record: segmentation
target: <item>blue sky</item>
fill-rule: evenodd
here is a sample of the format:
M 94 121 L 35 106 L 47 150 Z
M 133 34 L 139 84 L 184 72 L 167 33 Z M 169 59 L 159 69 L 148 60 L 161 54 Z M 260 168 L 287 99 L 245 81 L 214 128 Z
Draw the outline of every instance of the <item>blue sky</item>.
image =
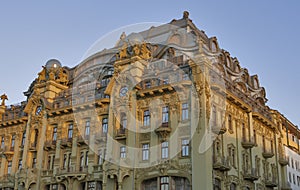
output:
M 8 104 L 12 104 L 25 100 L 24 93 L 48 59 L 54 58 L 59 59 L 63 65 L 72 67 L 79 63 L 82 57 L 94 42 L 104 35 L 120 27 L 141 22 L 157 22 L 166 23 L 175 18 L 181 18 L 183 10 L 188 10 L 191 18 L 198 28 L 205 31 L 208 36 L 216 36 L 221 47 L 229 51 L 233 57 L 237 57 L 243 67 L 248 68 L 250 74 L 258 74 L 261 85 L 265 87 L 267 92 L 268 104 L 271 108 L 277 109 L 296 124 L 300 124 L 299 111 L 300 103 L 298 99 L 300 78 L 298 74 L 300 67 L 299 59 L 300 25 L 300 16 L 299 11 L 300 1 L 295 0 L 283 1 L 275 0 L 271 1 L 219 0 L 201 1 L 197 0 L 193 1 L 160 1 L 156 0 L 148 1 L 138 1 L 134 0 L 122 1 L 109 0 L 104 2 L 98 1 L 89 1 L 69 0 L 61 1 L 56 0 L 46 1 L 27 1 L 0 1 L 0 93 L 6 93 L 9 97 Z

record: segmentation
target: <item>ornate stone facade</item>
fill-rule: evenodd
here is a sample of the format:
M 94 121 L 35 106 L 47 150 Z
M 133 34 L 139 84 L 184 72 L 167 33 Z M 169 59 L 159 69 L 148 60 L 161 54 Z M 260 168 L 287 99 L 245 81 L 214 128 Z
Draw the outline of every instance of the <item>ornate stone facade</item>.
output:
M 246 68 L 242 68 L 237 58 L 232 58 L 228 52 L 220 48 L 215 37 L 210 38 L 193 24 L 188 12 L 184 12 L 183 18 L 162 26 L 152 27 L 149 30 L 127 36 L 123 33 L 115 47 L 108 50 L 104 50 L 88 58 L 74 68 L 63 67 L 58 60 L 49 60 L 25 94 L 27 100 L 18 105 L 5 106 L 6 95 L 1 96 L 2 102 L 0 109 L 0 136 L 1 140 L 0 155 L 0 189 L 29 189 L 120 190 L 134 189 L 138 190 L 167 189 L 192 189 L 196 190 L 225 189 L 235 190 L 291 189 L 288 179 L 287 166 L 290 161 L 286 154 L 285 146 L 289 148 L 299 155 L 299 129 L 285 118 L 281 113 L 266 106 L 266 93 L 264 88 L 259 85 L 258 75 L 251 76 Z

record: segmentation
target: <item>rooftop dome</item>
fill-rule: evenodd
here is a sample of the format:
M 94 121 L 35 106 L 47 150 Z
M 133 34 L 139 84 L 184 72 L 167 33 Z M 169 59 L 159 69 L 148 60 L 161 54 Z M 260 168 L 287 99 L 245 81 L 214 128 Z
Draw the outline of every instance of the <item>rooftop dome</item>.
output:
M 46 66 L 47 69 L 53 68 L 57 68 L 61 67 L 61 64 L 58 60 L 54 59 L 49 59 L 51 60 L 47 61 Z

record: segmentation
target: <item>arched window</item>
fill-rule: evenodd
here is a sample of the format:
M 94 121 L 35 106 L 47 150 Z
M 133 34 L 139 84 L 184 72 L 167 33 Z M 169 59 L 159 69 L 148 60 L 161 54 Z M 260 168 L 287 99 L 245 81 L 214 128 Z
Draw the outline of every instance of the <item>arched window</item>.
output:
M 217 45 L 215 41 L 214 40 L 211 44 L 211 51 L 215 53 L 216 51 L 217 53 L 218 47 L 217 49 Z
M 235 183 L 231 183 L 230 186 L 230 190 L 236 190 L 237 188 L 236 184 Z

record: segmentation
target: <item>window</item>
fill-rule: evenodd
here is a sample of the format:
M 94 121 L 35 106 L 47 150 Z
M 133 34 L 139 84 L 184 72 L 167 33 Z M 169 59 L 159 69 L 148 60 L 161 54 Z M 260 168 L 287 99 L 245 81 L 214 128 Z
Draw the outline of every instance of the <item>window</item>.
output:
M 169 177 L 161 177 L 160 180 L 160 190 L 169 190 Z
M 214 188 L 212 189 L 217 190 L 221 190 L 221 180 L 219 179 L 215 179 L 214 182 Z
M 73 135 L 73 123 L 70 123 L 68 127 L 68 139 L 72 139 Z
M 253 139 L 255 144 L 257 144 L 257 139 L 256 130 L 253 130 Z
M 164 107 L 162 109 L 162 123 L 168 123 L 169 119 L 169 110 L 168 106 Z
M 169 84 L 169 78 L 168 77 L 164 77 L 163 80 L 163 84 Z
M 71 165 L 71 153 L 69 153 L 68 156 L 68 162 L 67 167 L 69 168 Z
M 13 149 L 14 149 L 15 143 L 15 137 L 17 136 L 13 135 L 12 134 L 11 147 Z
M 4 149 L 5 145 L 5 138 L 6 137 L 2 136 L 1 141 L 1 148 Z
M 63 161 L 63 169 L 66 169 L 67 165 L 67 154 L 64 154 Z
M 11 174 L 12 166 L 12 161 L 8 161 L 7 174 Z
M 182 114 L 181 112 L 182 116 L 182 121 L 187 120 L 189 118 L 188 111 L 188 104 L 187 103 L 183 103 L 182 106 Z
M 107 118 L 103 118 L 102 121 L 102 133 L 105 134 L 108 132 L 108 119 Z
M 184 73 L 182 77 L 182 80 L 189 80 L 189 77 L 187 73 Z
M 168 144 L 169 143 L 165 141 L 165 143 L 164 141 L 161 145 L 161 158 L 164 159 L 168 158 L 168 150 L 169 152 L 168 148 L 169 150 Z
M 55 141 L 57 140 L 57 127 L 54 127 L 53 130 L 53 135 L 52 140 Z
M 232 116 L 230 115 L 228 115 L 228 129 L 231 131 L 233 131 L 232 120 Z
M 47 169 L 49 169 L 50 171 L 51 167 L 51 162 L 52 156 L 48 156 L 48 158 Z
M 230 190 L 236 190 L 237 188 L 236 184 L 235 183 L 231 183 L 230 186 Z
M 98 165 L 102 165 L 103 163 L 103 157 L 102 152 L 100 149 L 98 152 Z
M 90 121 L 88 121 L 90 120 L 86 121 L 85 128 L 85 135 L 86 137 L 90 135 Z
M 26 138 L 26 131 L 24 131 L 22 137 L 21 147 L 22 146 L 26 145 L 25 144 Z
M 36 157 L 33 157 L 32 162 L 32 168 L 36 168 L 37 161 Z
M 149 160 L 149 146 L 150 148 L 149 143 L 146 143 L 142 145 L 142 160 L 144 161 Z
M 245 125 L 246 124 L 242 123 L 242 136 L 244 143 L 246 140 L 246 130 Z
M 120 149 L 120 158 L 126 158 L 126 147 L 125 146 L 121 146 Z
M 145 110 L 144 112 L 143 123 L 144 126 L 150 126 L 150 111 L 149 110 Z
M 20 170 L 22 167 L 22 159 L 20 159 L 18 163 L 18 169 Z
M 146 81 L 145 84 L 145 88 L 150 88 L 151 86 L 151 81 Z
M 84 152 L 81 152 L 80 157 L 80 167 L 82 170 L 82 166 L 83 167 L 85 162 L 84 161 Z
M 89 161 L 89 156 L 88 158 L 89 151 L 86 151 L 85 160 L 85 166 L 87 166 Z
M 186 157 L 189 156 L 189 140 L 187 139 L 183 139 L 181 142 L 182 149 L 181 152 L 182 157 Z
M 121 127 L 122 129 L 126 129 L 127 127 L 127 117 L 125 113 L 122 113 L 121 116 Z

